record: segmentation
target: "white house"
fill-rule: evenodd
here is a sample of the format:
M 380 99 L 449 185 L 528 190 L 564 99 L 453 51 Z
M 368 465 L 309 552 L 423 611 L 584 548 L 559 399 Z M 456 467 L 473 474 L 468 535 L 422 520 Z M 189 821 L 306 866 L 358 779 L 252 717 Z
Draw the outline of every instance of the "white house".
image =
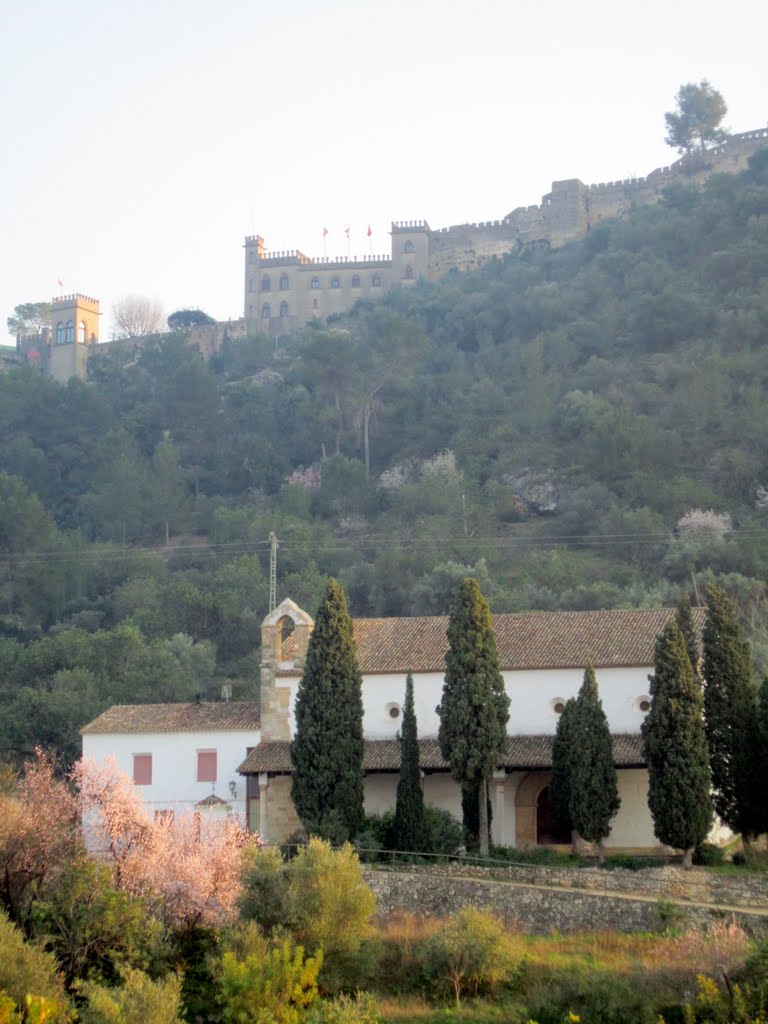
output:
M 656 638 L 674 613 L 670 608 L 496 615 L 493 620 L 500 662 L 510 703 L 507 746 L 494 777 L 494 841 L 517 846 L 565 842 L 568 838 L 550 812 L 548 798 L 552 741 L 565 700 L 576 695 L 588 660 L 595 666 L 599 689 L 612 733 L 622 803 L 605 846 L 618 850 L 649 852 L 658 849 L 647 805 L 647 776 L 641 751 L 640 726 L 650 706 L 648 687 Z M 269 841 L 281 841 L 300 827 L 290 796 L 290 740 L 294 731 L 294 707 L 313 619 L 287 599 L 262 623 L 261 704 L 209 704 L 111 708 L 83 730 L 84 755 L 100 758 L 109 752 L 139 784 L 153 810 L 195 805 L 212 790 L 209 754 L 217 752 L 215 791 Z M 394 805 L 399 769 L 398 733 L 407 672 L 413 673 L 425 799 L 460 816 L 460 792 L 447 770 L 437 744 L 438 706 L 443 683 L 447 617 L 355 619 L 354 630 L 363 683 L 366 811 L 381 811 Z M 141 783 L 145 770 L 151 755 L 151 779 Z M 704 611 L 696 609 L 693 618 L 700 628 Z

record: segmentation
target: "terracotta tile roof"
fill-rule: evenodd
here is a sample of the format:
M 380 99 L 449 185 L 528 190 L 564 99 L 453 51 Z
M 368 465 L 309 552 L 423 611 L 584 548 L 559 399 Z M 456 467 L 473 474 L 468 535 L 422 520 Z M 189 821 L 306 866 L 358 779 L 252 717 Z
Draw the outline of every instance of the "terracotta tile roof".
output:
M 153 733 L 254 730 L 260 728 L 260 706 L 258 702 L 203 702 L 197 703 L 130 705 L 115 705 L 80 730 L 82 734 L 140 733 Z
M 506 738 L 506 747 L 500 765 L 510 769 L 551 768 L 552 735 L 519 735 Z M 261 744 L 252 750 L 236 770 L 243 775 L 264 772 L 278 774 L 290 774 L 291 768 L 289 742 L 271 742 Z M 370 740 L 365 742 L 364 753 L 364 770 L 369 771 L 398 771 L 400 766 L 400 752 L 397 740 Z M 617 767 L 641 767 L 645 763 L 642 753 L 640 734 L 614 734 L 613 739 L 614 761 Z M 447 769 L 447 764 L 441 756 L 437 739 L 425 739 L 419 741 L 421 769 Z
M 674 614 L 674 609 L 613 609 L 615 610 L 539 612 L 495 615 L 493 621 L 501 668 L 509 670 L 560 668 L 583 668 L 588 660 L 598 667 L 652 665 L 656 637 Z M 421 672 L 444 672 L 448 617 L 433 617 L 354 619 L 354 631 L 360 667 L 363 674 Z M 694 624 L 699 630 L 703 627 L 704 609 L 693 609 Z M 286 661 L 292 659 L 292 647 L 288 641 L 282 653 Z M 295 674 L 295 670 L 284 668 L 277 673 L 283 675 Z
M 214 808 L 229 807 L 227 801 L 213 793 L 198 802 L 194 806 L 201 808 L 206 808 L 210 807 Z

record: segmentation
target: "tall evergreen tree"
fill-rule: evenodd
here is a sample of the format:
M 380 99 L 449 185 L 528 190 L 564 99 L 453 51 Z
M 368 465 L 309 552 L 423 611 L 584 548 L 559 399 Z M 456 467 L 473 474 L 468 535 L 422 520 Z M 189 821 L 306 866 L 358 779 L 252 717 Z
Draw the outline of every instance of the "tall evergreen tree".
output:
M 475 579 L 465 579 L 458 587 L 450 615 L 447 632 L 449 647 L 446 656 L 446 671 L 441 703 L 437 710 L 440 720 L 438 739 L 443 757 L 448 761 L 452 775 L 461 786 L 478 786 L 480 854 L 486 857 L 489 849 L 489 833 L 487 807 L 489 778 L 498 765 L 505 742 L 509 704 L 498 662 L 498 656 L 489 607 Z
M 601 865 L 604 861 L 604 840 L 610 834 L 611 821 L 620 807 L 616 769 L 613 760 L 612 741 L 607 719 L 599 695 L 593 665 L 587 664 L 583 682 L 578 694 L 569 728 L 571 738 L 569 810 L 573 827 L 577 834 L 589 842 L 598 844 L 598 860 Z
M 707 588 L 707 612 L 703 634 L 704 703 L 706 731 L 709 748 L 715 810 L 725 824 L 748 840 L 758 833 L 761 807 L 755 807 L 755 779 L 756 769 L 754 750 L 756 723 L 756 700 L 751 681 L 749 648 L 730 601 L 722 589 L 713 585 Z
M 684 850 L 683 867 L 691 867 L 693 848 L 705 839 L 712 822 L 711 776 L 703 715 L 703 696 L 701 686 L 694 674 L 683 634 L 676 622 L 671 621 L 657 638 L 655 649 L 655 672 L 650 678 L 651 708 L 642 725 L 643 748 L 648 767 L 649 781 L 648 803 L 654 823 L 655 834 L 661 842 Z
M 358 666 L 352 625 L 343 590 L 335 580 L 330 580 L 316 618 L 315 626 L 309 640 L 304 671 L 299 684 L 295 707 L 296 731 L 290 748 L 293 766 L 292 797 L 299 817 L 308 831 L 336 842 L 348 840 L 356 834 L 363 822 L 363 780 L 362 677 Z
M 572 833 L 574 829 L 570 811 L 571 787 L 571 766 L 573 735 L 573 723 L 576 707 L 576 699 L 570 698 L 566 702 L 558 721 L 552 749 L 552 775 L 549 789 L 551 810 L 554 818 Z
M 768 833 L 768 800 L 766 796 L 768 792 L 768 672 L 763 678 L 758 694 L 757 707 L 756 736 L 757 743 L 754 755 L 756 767 L 754 778 L 755 805 L 757 812 L 755 819 L 755 830 L 757 834 L 763 835 Z
M 693 619 L 690 598 L 688 593 L 684 593 L 678 603 L 676 614 L 676 623 L 683 636 L 685 646 L 695 677 L 699 677 L 699 670 L 700 654 Z
M 424 845 L 424 804 L 420 773 L 417 723 L 414 706 L 413 678 L 409 672 L 406 682 L 406 691 L 400 740 L 401 760 L 392 837 L 395 848 L 404 851 L 421 851 Z

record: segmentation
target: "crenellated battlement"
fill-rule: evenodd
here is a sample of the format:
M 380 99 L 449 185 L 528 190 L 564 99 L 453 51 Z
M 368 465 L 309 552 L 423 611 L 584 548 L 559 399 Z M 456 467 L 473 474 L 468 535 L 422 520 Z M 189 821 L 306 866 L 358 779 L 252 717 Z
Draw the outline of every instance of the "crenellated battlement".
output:
M 73 293 L 68 295 L 52 297 L 51 304 L 54 309 L 61 306 L 70 306 L 76 304 L 86 304 L 98 308 L 99 303 L 97 299 L 78 293 Z
M 429 224 L 424 220 L 411 220 L 409 221 L 395 221 L 391 222 L 391 233 L 399 233 L 417 230 L 430 232 Z

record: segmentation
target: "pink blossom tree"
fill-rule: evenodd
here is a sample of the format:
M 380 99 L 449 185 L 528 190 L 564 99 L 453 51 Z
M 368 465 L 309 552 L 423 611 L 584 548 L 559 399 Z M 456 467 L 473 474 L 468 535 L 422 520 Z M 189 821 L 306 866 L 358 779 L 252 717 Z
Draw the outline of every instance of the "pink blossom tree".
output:
M 215 820 L 198 813 L 163 815 L 153 820 L 148 816 L 131 780 L 118 769 L 114 759 L 107 759 L 103 765 L 80 760 L 71 772 L 82 801 L 83 827 L 89 848 L 108 859 L 114 866 L 116 887 L 130 893 L 143 896 L 156 905 L 158 915 L 173 927 L 220 926 L 233 918 L 240 891 L 241 860 L 244 849 L 258 844 L 258 838 L 248 833 L 238 822 Z

